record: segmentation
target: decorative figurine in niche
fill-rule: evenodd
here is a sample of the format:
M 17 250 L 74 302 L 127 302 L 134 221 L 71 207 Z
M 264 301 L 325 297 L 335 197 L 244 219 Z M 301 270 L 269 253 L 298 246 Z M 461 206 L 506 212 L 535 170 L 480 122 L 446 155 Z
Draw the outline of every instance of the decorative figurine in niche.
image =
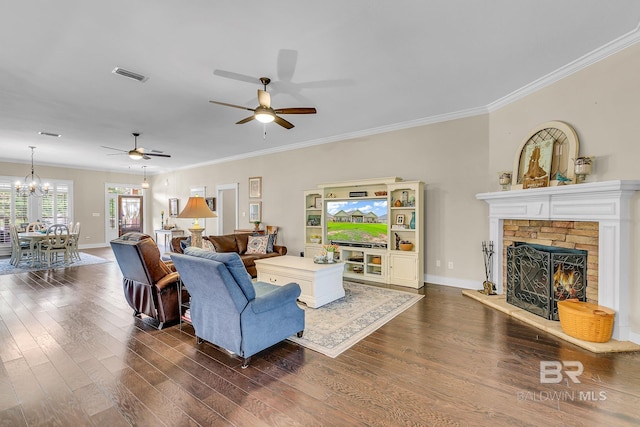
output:
M 557 172 L 555 178 L 558 182 L 558 185 L 565 185 L 569 182 L 571 182 L 571 179 L 568 178 L 559 172 Z
M 395 237 L 395 249 L 398 250 L 400 249 L 399 245 L 401 240 L 397 233 L 394 233 Z

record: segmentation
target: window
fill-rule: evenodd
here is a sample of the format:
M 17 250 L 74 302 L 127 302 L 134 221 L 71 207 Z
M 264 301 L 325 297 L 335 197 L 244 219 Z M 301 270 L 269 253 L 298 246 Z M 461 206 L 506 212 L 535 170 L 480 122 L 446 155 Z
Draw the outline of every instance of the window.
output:
M 72 199 L 72 181 L 66 181 L 47 180 L 50 184 L 50 193 L 42 198 L 34 197 L 18 197 L 15 193 L 14 183 L 22 178 L 0 176 L 0 247 L 9 247 L 10 243 L 9 225 L 14 224 L 21 226 L 39 220 L 51 225 L 57 223 L 68 225 L 72 223 L 72 214 L 73 210 Z

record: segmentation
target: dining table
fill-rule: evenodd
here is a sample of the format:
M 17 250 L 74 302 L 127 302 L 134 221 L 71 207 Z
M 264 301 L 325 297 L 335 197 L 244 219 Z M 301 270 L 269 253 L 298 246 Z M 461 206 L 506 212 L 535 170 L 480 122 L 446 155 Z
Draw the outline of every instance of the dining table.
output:
M 32 257 L 31 261 L 31 265 L 34 266 L 37 260 L 39 263 L 40 257 L 38 253 L 39 243 L 48 237 L 46 231 L 32 231 L 30 232 L 22 232 L 18 233 L 19 239 L 24 240 L 29 240 Z M 73 234 L 71 233 L 68 235 L 73 236 Z

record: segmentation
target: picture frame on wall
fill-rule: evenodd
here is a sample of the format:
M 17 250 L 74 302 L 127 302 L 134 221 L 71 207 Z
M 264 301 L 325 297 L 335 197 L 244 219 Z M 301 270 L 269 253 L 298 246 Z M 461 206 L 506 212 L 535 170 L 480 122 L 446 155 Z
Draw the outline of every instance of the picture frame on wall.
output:
M 179 199 L 177 198 L 170 198 L 169 201 L 169 216 L 172 217 L 177 217 L 179 213 L 179 208 L 178 203 Z
M 261 202 L 250 202 L 249 205 L 249 222 L 254 223 L 257 221 L 261 221 Z
M 206 197 L 205 200 L 208 207 L 211 211 L 216 212 L 216 198 L 214 197 Z
M 262 178 L 260 177 L 250 177 L 249 180 L 249 198 L 261 198 L 262 194 Z

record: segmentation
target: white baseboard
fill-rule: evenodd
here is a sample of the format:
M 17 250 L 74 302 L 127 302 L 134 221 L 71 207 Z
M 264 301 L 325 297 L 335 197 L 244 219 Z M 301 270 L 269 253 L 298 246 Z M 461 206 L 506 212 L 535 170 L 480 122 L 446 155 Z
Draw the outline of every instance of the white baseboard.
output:
M 95 243 L 93 244 L 87 244 L 79 245 L 79 249 L 91 249 L 100 248 L 109 247 L 110 245 L 106 243 Z
M 439 276 L 427 274 L 425 276 L 425 282 L 428 283 L 447 286 L 458 288 L 469 289 L 483 289 L 483 282 L 470 280 Z

